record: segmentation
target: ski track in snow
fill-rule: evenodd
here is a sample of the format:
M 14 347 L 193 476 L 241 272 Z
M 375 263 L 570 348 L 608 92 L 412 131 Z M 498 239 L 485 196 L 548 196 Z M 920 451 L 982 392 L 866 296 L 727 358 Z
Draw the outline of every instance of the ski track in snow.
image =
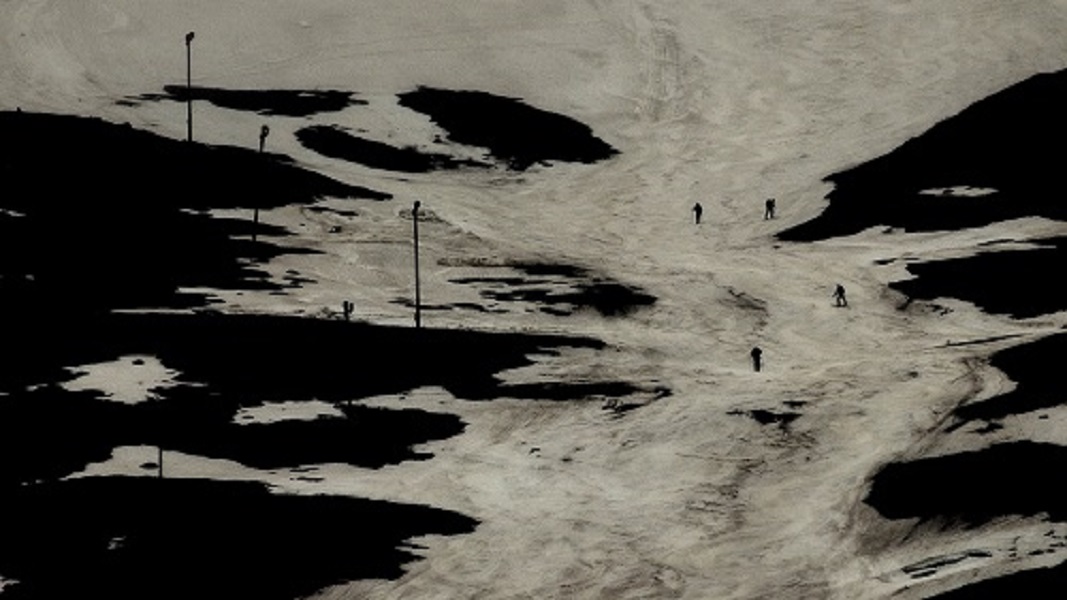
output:
M 546 371 L 665 385 L 673 394 L 615 419 L 597 403 L 455 402 L 440 390 L 419 390 L 402 404 L 458 414 L 469 424 L 463 435 L 429 444 L 436 458 L 374 471 L 324 464 L 313 481 L 262 476 L 291 493 L 336 493 L 432 505 L 481 520 L 474 533 L 421 540 L 420 556 L 397 581 L 359 581 L 321 591 L 320 598 L 840 598 L 918 598 L 986 575 L 1050 562 L 1047 556 L 1011 563 L 1008 549 L 1053 527 L 1033 517 L 964 532 L 906 534 L 911 524 L 887 523 L 862 502 L 869 477 L 886 462 L 974 443 L 938 435 L 949 411 L 969 398 L 993 395 L 1008 385 L 983 363 L 989 352 L 1062 329 L 1064 313 L 1019 322 L 948 300 L 948 315 L 916 306 L 904 311 L 886 285 L 904 274 L 902 265 L 875 266 L 875 260 L 949 253 L 1000 237 L 1035 237 L 1064 227 L 1037 220 L 992 225 L 976 232 L 883 235 L 876 230 L 813 244 L 779 243 L 772 234 L 818 215 L 828 188 L 821 177 L 878 156 L 984 96 L 1035 73 L 1065 66 L 1067 7 L 1060 2 L 974 1 L 857 5 L 853 2 L 568 2 L 516 3 L 303 1 L 20 0 L 0 3 L 0 108 L 99 116 L 177 138 L 185 136 L 184 105 L 166 103 L 120 106 L 114 101 L 184 81 L 184 33 L 193 29 L 193 81 L 206 87 L 351 89 L 370 104 L 307 119 L 262 116 L 196 104 L 197 141 L 254 147 L 260 123 L 271 125 L 270 148 L 334 178 L 392 193 L 393 201 L 345 205 L 357 218 L 290 207 L 264 212 L 262 220 L 297 232 L 280 243 L 317 248 L 325 254 L 282 256 L 265 268 L 279 276 L 290 268 L 318 282 L 286 295 L 219 293 L 231 312 L 310 313 L 354 300 L 359 318 L 387 324 L 410 324 L 409 311 L 392 300 L 410 295 L 410 222 L 400 217 L 416 198 L 440 220 L 424 224 L 425 296 L 437 303 L 472 301 L 472 290 L 447 283 L 479 260 L 537 260 L 588 267 L 659 297 L 655 305 L 622 319 L 456 311 L 425 316 L 435 326 L 576 333 L 605 340 L 612 354 L 576 353 L 511 374 L 517 383 Z M 426 117 L 397 107 L 393 96 L 419 85 L 489 91 L 578 119 L 622 153 L 597 164 L 557 164 L 520 173 L 446 172 L 400 176 L 314 155 L 293 134 L 309 122 L 361 127 L 394 145 L 429 144 L 436 130 Z M 754 410 L 801 413 L 788 427 L 761 424 L 742 413 Z M 850 308 L 835 309 L 829 294 L 839 281 L 849 290 Z M 766 370 L 753 374 L 747 352 L 756 344 L 765 350 Z M 952 342 L 1022 333 L 999 343 L 945 347 Z M 174 472 L 193 477 L 202 463 L 178 456 Z M 763 199 L 776 196 L 780 218 L 762 221 Z M 693 226 L 688 208 L 697 200 L 706 207 L 702 225 Z M 904 567 L 934 565 L 920 586 Z M 120 461 L 91 467 L 90 473 L 124 473 Z

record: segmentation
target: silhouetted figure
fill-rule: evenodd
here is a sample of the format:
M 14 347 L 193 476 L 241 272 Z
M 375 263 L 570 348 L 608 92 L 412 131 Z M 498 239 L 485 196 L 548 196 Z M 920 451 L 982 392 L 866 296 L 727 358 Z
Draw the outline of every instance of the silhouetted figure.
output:
M 837 284 L 835 290 L 833 294 L 833 298 L 835 299 L 835 305 L 839 307 L 843 307 L 848 305 L 845 293 L 845 289 L 841 284 Z
M 775 207 L 776 201 L 774 198 L 770 198 L 765 201 L 765 209 L 764 220 L 775 218 Z
M 261 154 L 264 150 L 265 141 L 269 134 L 269 127 L 266 125 L 262 125 L 259 136 L 259 151 Z
M 762 350 L 757 346 L 752 349 L 750 354 L 751 354 L 753 365 L 754 370 L 757 372 L 761 371 L 761 362 Z
M 694 212 L 695 223 L 699 225 L 701 220 L 703 209 L 702 205 L 698 202 L 693 205 L 692 211 Z

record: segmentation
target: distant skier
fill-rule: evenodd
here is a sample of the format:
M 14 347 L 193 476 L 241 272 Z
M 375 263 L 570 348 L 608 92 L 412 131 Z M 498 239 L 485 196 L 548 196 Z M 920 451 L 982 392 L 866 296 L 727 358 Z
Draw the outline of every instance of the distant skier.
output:
M 694 212 L 695 223 L 699 225 L 701 220 L 703 209 L 702 205 L 698 202 L 693 205 L 692 211 Z
M 764 219 L 766 220 L 775 218 L 775 206 L 776 202 L 774 198 L 770 198 L 765 201 L 765 210 Z
M 750 354 L 752 359 L 753 365 L 754 370 L 757 372 L 761 371 L 761 362 L 762 350 L 757 346 L 752 349 Z
M 837 284 L 835 290 L 833 294 L 833 298 L 835 299 L 835 305 L 839 307 L 847 307 L 848 305 L 845 293 L 845 289 L 841 284 Z

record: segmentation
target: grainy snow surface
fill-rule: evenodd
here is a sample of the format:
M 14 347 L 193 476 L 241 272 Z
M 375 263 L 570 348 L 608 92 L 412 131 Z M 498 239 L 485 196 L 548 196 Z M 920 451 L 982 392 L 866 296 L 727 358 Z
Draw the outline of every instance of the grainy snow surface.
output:
M 299 315 L 338 320 L 343 300 L 354 302 L 353 321 L 404 327 L 412 325 L 412 203 L 419 200 L 423 315 L 425 327 L 575 335 L 600 340 L 605 348 L 565 347 L 499 375 L 506 384 L 625 382 L 635 391 L 559 401 L 515 395 L 471 403 L 436 385 L 364 398 L 363 405 L 458 415 L 463 432 L 416 446 L 433 457 L 369 469 L 341 462 L 306 465 L 304 470 L 256 469 L 229 458 L 175 451 L 163 460 L 170 477 L 266 481 L 275 494 L 328 494 L 435 507 L 478 521 L 471 532 L 420 537 L 401 575 L 334 583 L 314 593 L 319 598 L 545 598 L 840 599 L 923 598 L 990 577 L 1062 562 L 1067 525 L 1023 510 L 968 527 L 885 518 L 864 501 L 876 472 L 889 463 L 983 448 L 994 441 L 1031 440 L 1067 445 L 1062 414 L 1014 416 L 992 437 L 943 429 L 954 407 L 1007 392 L 1015 384 L 987 361 L 991 353 L 1056 333 L 1067 324 L 1064 311 L 1016 320 L 951 297 L 909 304 L 887 284 L 909 278 L 905 261 L 971 256 L 983 243 L 1064 236 L 1064 223 L 1033 216 L 957 231 L 886 232 L 884 226 L 816 242 L 782 242 L 775 235 L 820 215 L 832 186 L 823 178 L 883 155 L 981 99 L 1034 75 L 1067 67 L 1067 2 L 1047 0 L 684 2 L 645 1 L 11 0 L 0 3 L 0 109 L 98 117 L 179 140 L 187 135 L 184 102 L 144 96 L 185 82 L 185 33 L 192 30 L 192 83 L 209 89 L 350 90 L 359 103 L 302 117 L 194 102 L 194 137 L 198 143 L 256 148 L 261 125 L 270 125 L 265 149 L 339 181 L 391 194 L 388 200 L 336 199 L 260 211 L 260 223 L 292 232 L 273 243 L 319 253 L 278 255 L 260 267 L 274 280 L 301 279 L 283 292 L 208 290 L 222 314 Z M 428 115 L 403 106 L 398 96 L 422 88 L 487 92 L 575 120 L 618 153 L 594 162 L 546 161 L 521 171 L 496 166 L 395 173 L 317 154 L 297 140 L 302 127 L 332 127 L 391 146 L 490 164 L 484 149 L 457 143 Z M 656 298 L 620 315 L 532 297 L 483 294 L 537 276 L 515 267 L 526 263 L 579 267 L 531 284 L 564 294 L 582 282 L 613 282 Z M 70 476 L 154 475 L 155 448 L 133 440 Z M 245 428 L 335 414 L 315 398 L 279 398 L 276 404 L 245 409 Z M 943 181 L 922 190 L 931 203 L 955 196 L 977 204 L 996 191 L 981 181 Z M 103 375 L 143 382 L 147 366 L 93 360 L 77 389 Z M 183 368 L 161 357 L 151 381 L 169 381 Z M 831 293 L 838 282 L 848 289 L 849 307 L 834 307 Z M 764 369 L 754 373 L 748 355 L 753 345 L 763 348 Z M 763 201 L 777 198 L 777 218 L 763 220 Z M 218 217 L 249 218 L 250 209 L 215 210 Z M 0 589 L 18 591 L 0 565 Z M 689 209 L 699 200 L 705 213 L 697 226 Z M 397 378 L 420 365 L 397 365 Z

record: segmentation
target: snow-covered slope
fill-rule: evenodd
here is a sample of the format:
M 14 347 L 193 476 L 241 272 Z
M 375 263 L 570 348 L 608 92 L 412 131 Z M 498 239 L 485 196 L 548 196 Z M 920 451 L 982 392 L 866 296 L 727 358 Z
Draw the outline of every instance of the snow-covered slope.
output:
M 231 89 L 343 90 L 359 101 L 338 111 L 286 117 L 195 102 L 193 126 L 197 142 L 255 148 L 261 125 L 271 127 L 265 148 L 330 177 L 392 195 L 386 201 L 325 199 L 317 212 L 298 204 L 261 212 L 261 221 L 293 232 L 276 243 L 320 252 L 279 256 L 263 267 L 277 279 L 294 276 L 315 280 L 285 294 L 216 291 L 222 313 L 330 315 L 352 300 L 356 319 L 386 326 L 411 324 L 412 262 L 410 209 L 417 200 L 426 212 L 420 229 L 423 302 L 452 309 L 423 311 L 427 327 L 575 334 L 603 340 L 608 350 L 570 349 L 504 375 L 508 383 L 530 383 L 552 375 L 570 381 L 624 381 L 635 385 L 635 411 L 605 410 L 612 401 L 556 402 L 510 398 L 467 403 L 434 386 L 366 401 L 375 406 L 418 408 L 458 415 L 468 424 L 462 434 L 424 445 L 435 458 L 370 470 L 339 464 L 320 465 L 313 480 L 198 456 L 173 456 L 169 476 L 259 479 L 293 494 L 329 493 L 434 506 L 479 520 L 473 533 L 420 539 L 419 559 L 398 579 L 357 581 L 321 590 L 322 598 L 862 598 L 921 597 L 1002 572 L 1060 562 L 1062 553 L 1024 555 L 1051 531 L 1062 538 L 1067 528 L 1032 515 L 946 533 L 883 518 L 863 500 L 878 468 L 899 459 L 973 448 L 940 430 L 954 406 L 1009 390 L 1011 383 L 984 362 L 991 352 L 1063 329 L 1063 312 L 1018 322 L 950 298 L 901 310 L 904 298 L 886 286 L 908 276 L 900 259 L 966 256 L 984 242 L 1064 235 L 1063 224 L 1034 217 L 960 231 L 884 234 L 881 227 L 814 243 L 780 242 L 774 235 L 819 215 L 831 186 L 822 178 L 880 156 L 973 103 L 1034 74 L 1067 65 L 1067 4 L 1057 1 L 954 0 L 930 3 L 785 0 L 777 2 L 603 2 L 267 0 L 11 0 L 0 4 L 0 109 L 93 116 L 182 140 L 187 133 L 184 103 L 145 97 L 186 80 L 185 32 L 196 32 L 190 47 L 193 85 Z M 399 174 L 319 155 L 296 139 L 301 127 L 332 126 L 387 144 L 485 161 L 484 151 L 456 143 L 427 115 L 403 106 L 398 96 L 422 87 L 487 92 L 573 118 L 619 153 L 594 163 L 551 161 L 518 172 L 498 166 Z M 570 265 L 656 297 L 656 303 L 617 317 L 584 310 L 560 316 L 523 301 L 487 303 L 478 286 L 455 281 L 514 275 L 515 264 Z M 136 474 L 155 449 L 126 446 L 79 475 Z M 1023 422 L 1011 435 L 1063 442 L 1053 427 Z M 838 282 L 848 289 L 849 307 L 834 307 L 831 293 Z M 763 348 L 764 370 L 753 373 L 748 351 Z M 763 220 L 763 201 L 777 198 L 777 218 Z M 690 208 L 697 201 L 705 207 L 702 224 L 694 225 Z M 216 211 L 219 216 L 246 216 L 243 209 Z M 1012 335 L 987 344 L 958 343 Z

